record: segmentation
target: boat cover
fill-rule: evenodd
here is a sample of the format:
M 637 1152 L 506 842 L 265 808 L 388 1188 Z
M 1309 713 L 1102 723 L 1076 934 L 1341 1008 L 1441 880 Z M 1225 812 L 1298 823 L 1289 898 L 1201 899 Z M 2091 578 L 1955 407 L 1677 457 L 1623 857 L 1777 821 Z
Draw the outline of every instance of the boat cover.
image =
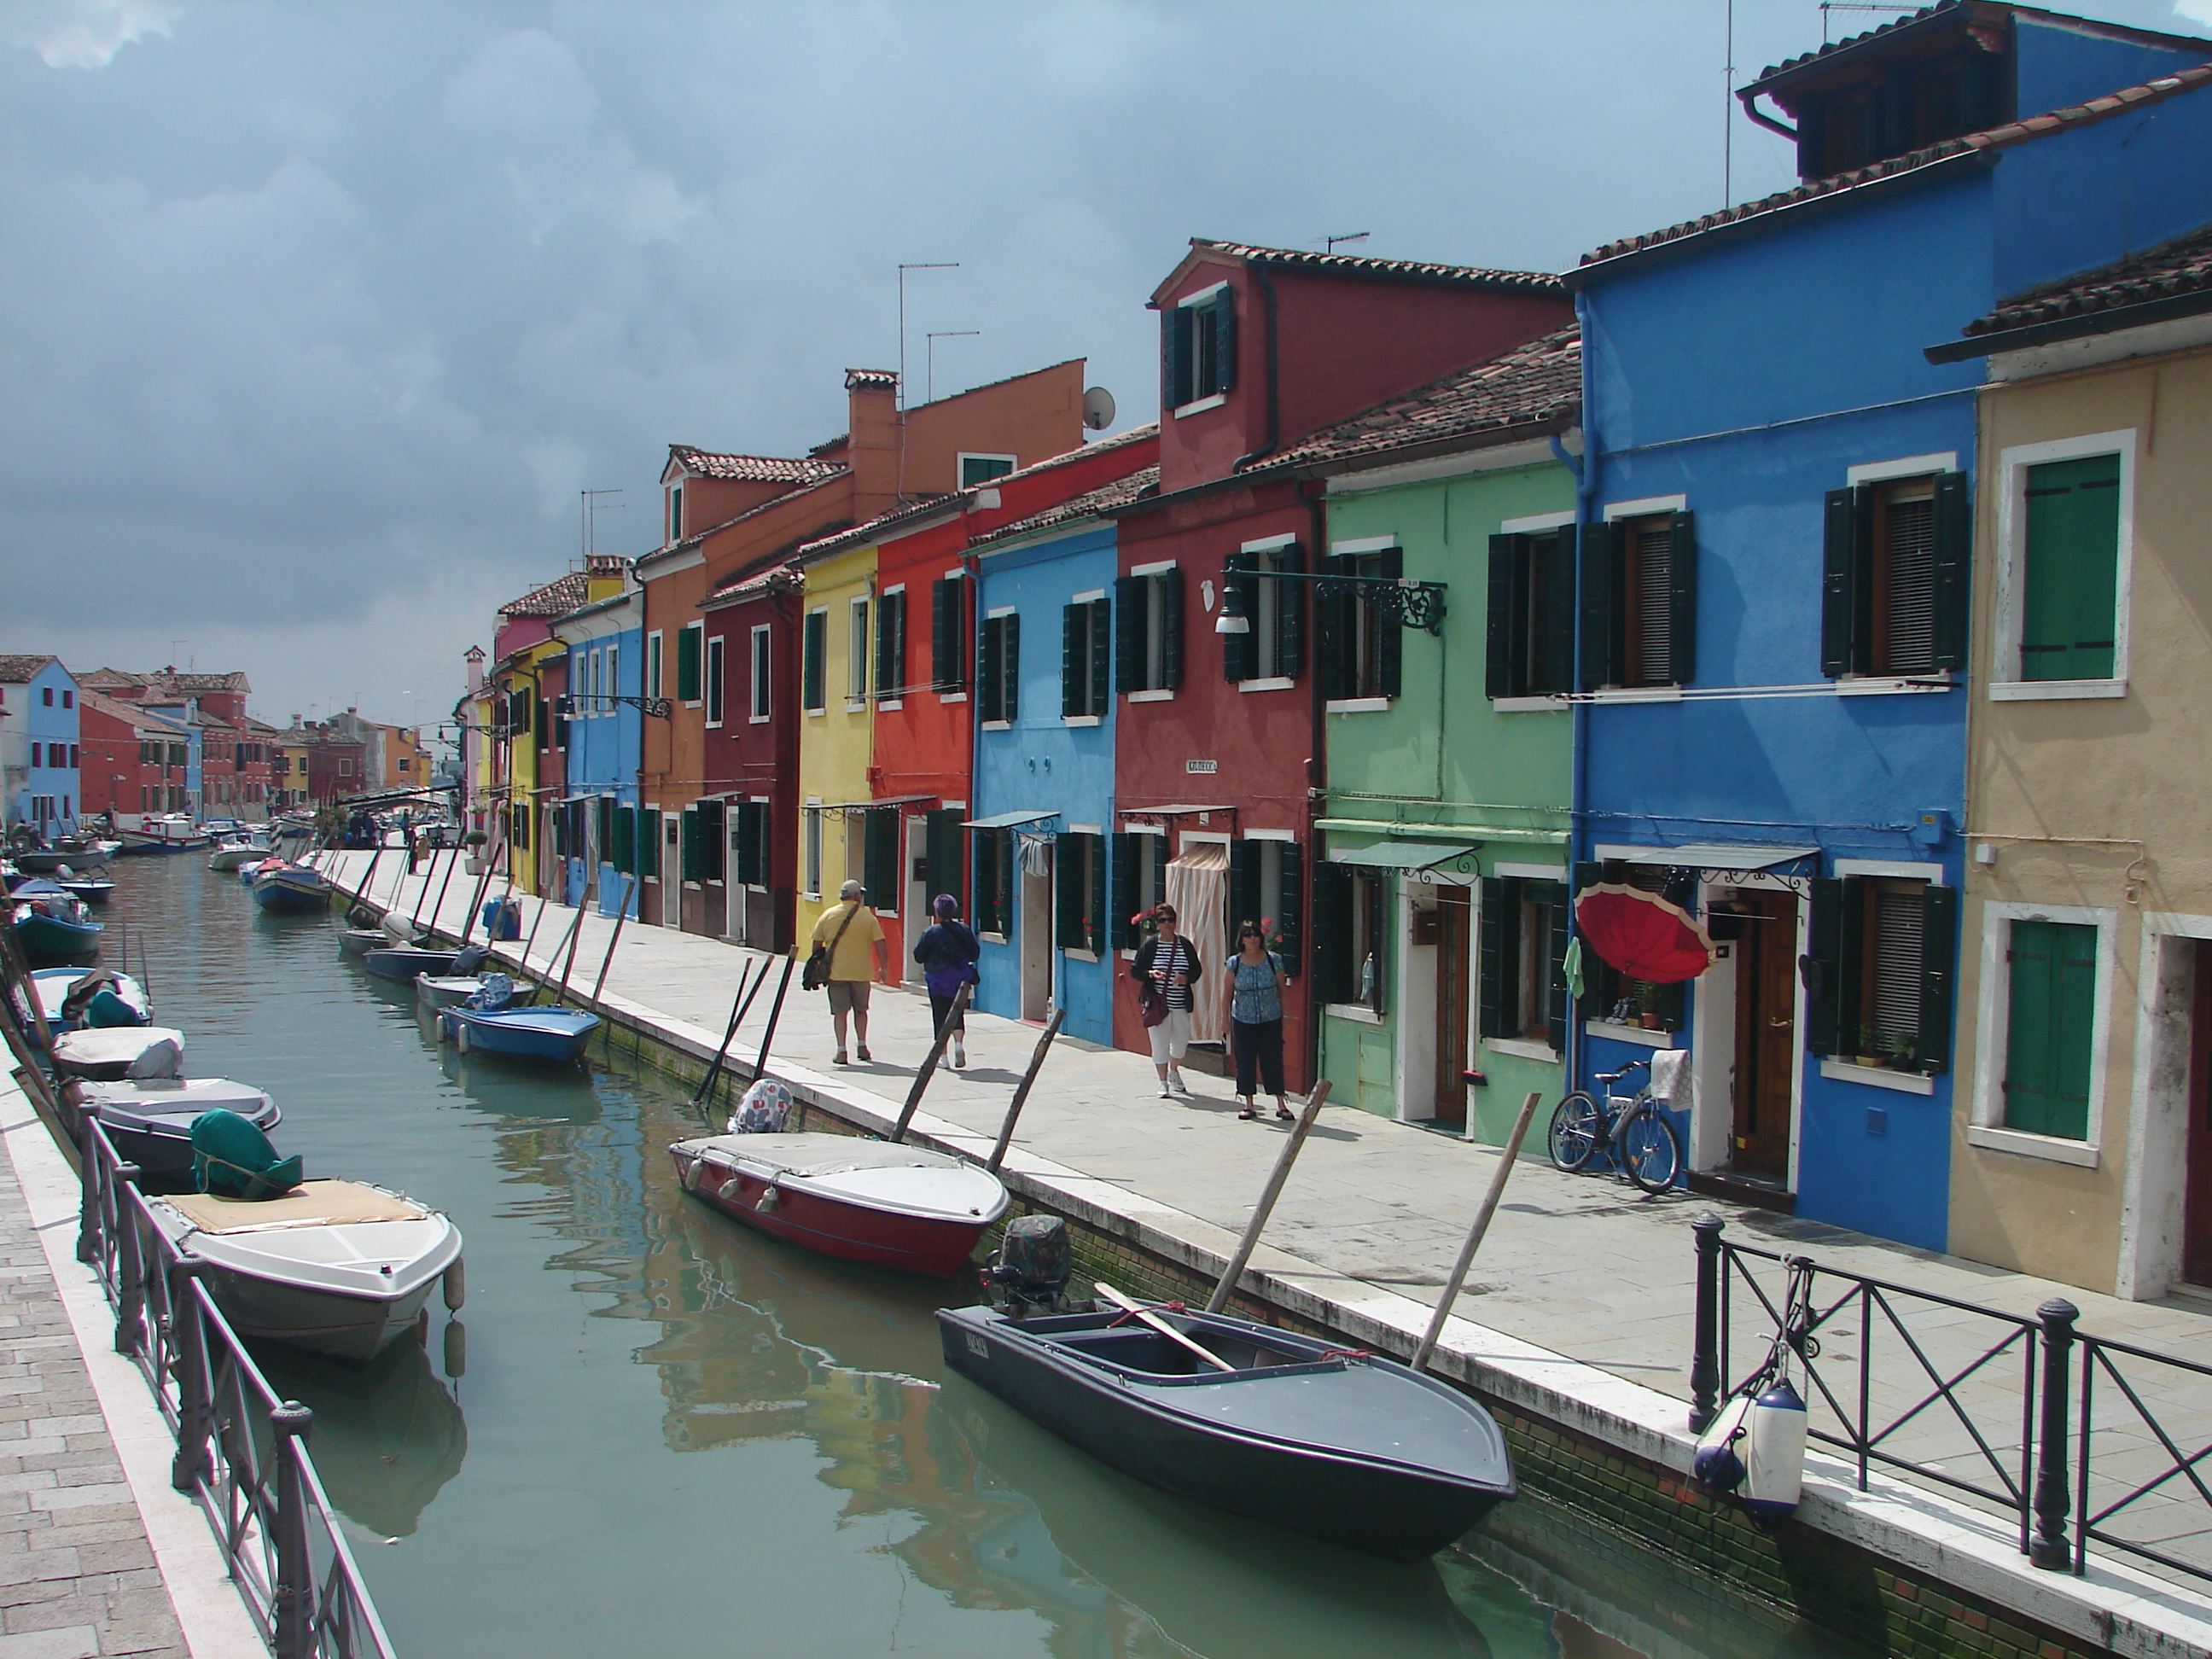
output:
M 279 1158 L 261 1127 L 244 1116 L 223 1108 L 213 1107 L 192 1119 L 190 1129 L 194 1179 L 202 1191 L 246 1200 L 269 1201 L 287 1194 L 300 1183 L 303 1170 L 300 1157 Z
M 74 1074 L 116 1079 L 174 1078 L 181 1075 L 184 1034 L 173 1029 L 146 1026 L 70 1031 L 55 1037 L 52 1053 L 57 1069 Z
M 166 1200 L 200 1232 L 220 1235 L 373 1222 L 421 1220 L 433 1212 L 399 1194 L 374 1186 L 338 1179 L 306 1181 L 280 1198 L 253 1201 L 200 1193 L 167 1195 Z
M 757 1135 L 782 1133 L 796 1103 L 789 1088 L 774 1078 L 761 1078 L 748 1088 L 728 1121 L 727 1133 Z
M 251 1085 L 227 1079 L 197 1078 L 86 1083 L 82 1085 L 87 1104 L 109 1127 L 173 1135 L 185 1133 L 191 1120 L 210 1109 L 222 1107 L 266 1128 L 280 1120 L 270 1096 Z

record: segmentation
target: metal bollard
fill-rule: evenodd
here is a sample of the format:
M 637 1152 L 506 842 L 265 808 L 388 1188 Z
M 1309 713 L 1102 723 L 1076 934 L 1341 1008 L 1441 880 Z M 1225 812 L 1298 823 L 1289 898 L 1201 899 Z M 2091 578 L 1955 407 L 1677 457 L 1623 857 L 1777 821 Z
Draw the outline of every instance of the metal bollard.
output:
M 207 1470 L 209 1461 L 207 1442 L 214 1415 L 214 1403 L 209 1391 L 210 1376 L 202 1302 L 195 1288 L 208 1264 L 198 1259 L 175 1261 L 169 1269 L 172 1329 L 178 1346 L 175 1374 L 179 1393 L 176 1451 L 170 1473 L 173 1489 L 191 1493 Z
M 1693 1350 L 1690 1375 L 1692 1398 L 1689 1426 L 1692 1433 L 1701 1432 L 1712 1421 L 1717 1408 L 1721 1376 L 1718 1350 L 1718 1308 L 1723 1258 L 1721 1237 L 1725 1223 L 1717 1214 L 1707 1212 L 1692 1222 L 1697 1255 Z
M 2041 1569 L 2066 1571 L 2072 1567 L 2072 1553 L 2065 1532 L 2070 1498 L 2068 1468 L 2070 1395 L 2070 1358 L 2078 1309 L 2063 1298 L 2052 1298 L 2038 1308 L 2043 1347 L 2042 1397 L 2035 1482 L 2033 1498 L 2035 1526 L 2028 1551 L 2033 1565 Z
M 311 1659 L 313 1617 L 313 1569 L 307 1531 L 307 1498 L 302 1462 L 303 1445 L 313 1425 L 313 1411 L 297 1402 L 289 1401 L 270 1411 L 270 1422 L 275 1432 L 276 1510 L 274 1522 L 276 1562 L 276 1582 L 272 1588 L 273 1649 L 276 1659 Z

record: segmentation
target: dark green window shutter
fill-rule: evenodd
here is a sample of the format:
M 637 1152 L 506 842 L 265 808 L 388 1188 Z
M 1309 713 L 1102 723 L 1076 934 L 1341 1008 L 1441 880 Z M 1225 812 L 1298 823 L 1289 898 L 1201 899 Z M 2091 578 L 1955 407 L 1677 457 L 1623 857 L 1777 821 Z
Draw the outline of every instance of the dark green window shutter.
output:
M 1162 689 L 1173 690 L 1180 687 L 1182 674 L 1184 608 L 1182 572 L 1178 568 L 1163 572 L 1151 579 L 1160 586 L 1163 638 L 1162 661 L 1163 665 Z
M 1515 986 L 1508 981 L 1509 964 L 1518 962 L 1515 939 L 1519 921 L 1519 903 L 1512 890 L 1516 884 L 1504 878 L 1486 878 L 1480 881 L 1478 946 L 1478 1032 L 1482 1037 L 1502 1038 L 1518 1034 L 1513 1025 Z M 1493 550 L 1498 541 L 1510 538 L 1492 538 Z
M 699 829 L 696 812 L 693 808 L 684 808 L 682 812 L 680 828 L 681 875 L 684 881 L 696 881 L 701 879 L 699 842 Z
M 1212 302 L 1214 312 L 1214 354 L 1212 391 L 1224 393 L 1235 385 L 1237 333 L 1234 289 L 1223 289 Z
M 1339 593 L 1316 599 L 1320 635 L 1321 693 L 1325 700 L 1340 700 L 1353 695 L 1352 688 L 1353 657 L 1352 633 L 1354 602 L 1345 594 Z M 1321 556 L 1318 571 L 1323 575 L 1345 574 L 1348 561 L 1343 556 L 1332 554 Z
M 1621 568 L 1621 536 L 1619 525 L 1606 523 L 1585 526 L 1580 538 L 1580 688 L 1589 691 L 1617 683 L 1620 673 L 1620 645 L 1618 635 Z
M 1006 718 L 1000 707 L 1003 686 L 1000 663 L 1001 631 L 999 618 L 983 618 L 978 629 L 976 682 L 978 707 L 977 717 L 981 721 L 998 721 Z
M 1091 702 L 1089 712 L 1103 717 L 1110 710 L 1112 647 L 1110 601 L 1102 599 L 1089 604 L 1090 650 L 1089 664 Z
M 1139 842 L 1149 838 L 1118 830 L 1111 835 L 1112 879 L 1110 896 L 1112 925 L 1108 932 L 1118 948 L 1133 950 L 1139 942 L 1139 933 L 1130 920 L 1136 908 L 1139 895 Z
M 1968 619 L 1971 604 L 1971 557 L 1973 531 L 1967 477 L 1962 472 L 1939 475 L 1934 483 L 1935 581 L 1933 665 L 1936 668 L 1963 671 L 1966 665 Z
M 802 623 L 802 707 L 810 711 L 826 708 L 825 690 L 826 613 L 817 611 L 806 614 Z
M 903 665 L 900 659 L 897 619 L 900 595 L 880 595 L 876 605 L 873 676 L 876 696 L 880 700 L 897 700 L 904 684 Z
M 1274 897 L 1276 930 L 1282 942 L 1279 948 L 1286 976 L 1296 977 L 1300 972 L 1303 959 L 1304 903 L 1303 850 L 1297 843 L 1282 843 L 1279 857 L 1280 889 Z
M 1084 948 L 1103 953 L 1110 949 L 1111 931 L 1106 922 L 1107 869 L 1108 858 L 1103 836 L 1086 836 L 1079 838 L 1085 850 L 1088 878 L 1085 909 L 1087 926 Z
M 1067 834 L 1058 838 L 1054 861 L 1055 894 L 1054 945 L 1065 949 L 1084 949 L 1083 907 L 1086 886 L 1080 844 L 1084 837 Z
M 1520 606 L 1516 603 L 1520 575 L 1527 560 L 1529 538 L 1501 532 L 1489 537 L 1486 623 L 1486 696 L 1493 700 L 1520 695 L 1522 675 L 1516 673 L 1515 647 L 1520 635 Z
M 1673 684 L 1687 685 L 1696 675 L 1697 568 L 1694 515 L 1686 510 L 1671 514 L 1670 672 Z
M 1355 884 L 1355 891 L 1363 896 L 1367 912 L 1367 934 L 1373 944 L 1367 959 L 1352 964 L 1356 992 L 1358 974 L 1371 970 L 1367 1005 L 1378 1017 L 1387 1017 L 1389 1010 L 1391 952 L 1387 944 L 1391 936 L 1391 902 L 1384 880 L 1377 874 L 1370 874 Z
M 2027 479 L 2027 538 L 2021 676 L 2025 681 L 2110 678 L 2115 672 L 2119 460 L 2116 454 L 2031 466 Z
M 735 804 L 734 840 L 736 853 L 735 867 L 731 878 L 739 884 L 761 885 L 760 870 L 762 818 L 754 803 L 744 801 Z
M 1294 679 L 1304 672 L 1304 656 L 1306 582 L 1292 580 L 1277 582 L 1278 675 Z M 1284 550 L 1280 556 L 1281 569 L 1286 573 L 1303 573 L 1305 565 L 1301 550 L 1294 546 Z
M 550 703 L 541 698 L 537 701 L 534 711 L 535 740 L 541 750 L 552 745 Z
M 1376 680 L 1373 694 L 1391 699 L 1400 696 L 1402 689 L 1402 647 L 1407 629 L 1387 612 L 1372 611 L 1372 625 L 1377 629 Z M 1403 576 L 1403 550 L 1395 548 L 1382 551 L 1378 559 L 1378 575 L 1395 580 Z
M 719 799 L 702 799 L 697 805 L 697 833 L 702 880 L 722 880 L 726 878 L 727 845 L 725 824 L 725 803 Z
M 932 588 L 932 675 L 933 686 L 940 692 L 957 692 L 964 686 L 965 580 L 961 577 L 938 578 Z
M 1088 606 L 1070 605 L 1063 606 L 1063 629 L 1061 672 L 1061 714 L 1064 718 L 1079 716 L 1087 712 L 1083 702 L 1089 690 L 1089 673 L 1082 655 L 1089 635 Z
M 1922 977 L 1917 1053 L 1925 1070 L 1933 1073 L 1948 1070 L 1954 1020 L 1959 889 L 1931 884 L 1923 892 Z
M 1019 635 L 1020 616 L 1012 613 L 1000 619 L 1002 633 L 1000 656 L 1002 684 L 1000 718 L 1010 721 L 1018 719 L 1020 674 Z
M 627 875 L 636 874 L 635 842 L 636 819 L 635 809 L 626 805 L 615 808 L 611 846 L 611 860 L 617 872 Z
M 1540 659 L 1530 666 L 1530 678 L 1525 689 L 1528 693 L 1566 693 L 1574 690 L 1575 579 L 1577 528 L 1565 525 L 1533 549 L 1530 580 L 1539 590 L 1530 602 Z
M 1145 658 L 1146 579 L 1124 576 L 1115 579 L 1114 599 L 1115 619 L 1115 688 L 1123 694 L 1145 689 Z
M 701 698 L 701 647 L 702 629 L 696 626 L 687 626 L 678 631 L 677 673 L 677 699 L 689 702 Z
M 1001 931 L 996 915 L 996 865 L 993 849 L 998 831 L 980 830 L 974 832 L 971 840 L 975 860 L 975 905 L 971 924 L 979 931 L 996 933 Z
M 899 908 L 903 884 L 901 880 L 901 815 L 897 808 L 871 808 L 865 813 L 864 881 L 872 908 Z
M 2077 1139 L 2086 1139 L 2088 1120 L 2097 930 L 2092 926 L 2014 920 L 2009 924 L 2008 1052 L 2004 1088 L 2006 1126 L 2021 1131 Z
M 658 878 L 660 873 L 661 816 L 657 810 L 640 808 L 637 819 L 636 872 L 640 876 Z
M 1801 968 L 1807 994 L 1806 1047 L 1814 1055 L 1829 1056 L 1839 1053 L 1844 1034 L 1841 1030 L 1842 975 L 1843 881 L 1831 878 L 1815 878 L 1811 884 L 1811 902 L 1807 956 Z
M 614 802 L 611 797 L 599 796 L 594 803 L 594 836 L 597 858 L 601 862 L 611 862 L 614 850 Z
M 1332 862 L 1320 860 L 1314 870 L 1310 954 L 1313 996 L 1321 1002 L 1342 1004 L 1356 1000 L 1358 964 L 1350 962 L 1353 883 L 1349 867 Z
M 1190 339 L 1193 325 L 1192 307 L 1170 305 L 1162 313 L 1163 407 L 1170 410 L 1193 400 L 1190 384 Z
M 927 813 L 925 829 L 925 882 L 930 899 L 943 892 L 963 902 L 966 884 L 963 877 L 962 812 L 957 810 L 937 809 Z
M 1568 1027 L 1571 1016 L 1571 999 L 1565 971 L 1565 957 L 1571 935 L 1566 890 L 1563 884 L 1549 883 L 1552 900 L 1550 938 L 1548 941 L 1547 1017 L 1549 1045 L 1555 1053 L 1564 1054 Z
M 1232 953 L 1240 947 L 1236 930 L 1245 920 L 1257 920 L 1264 914 L 1259 888 L 1261 851 L 1259 843 L 1241 838 L 1229 844 L 1228 904 L 1229 910 L 1228 944 Z
M 1239 553 L 1228 555 L 1224 561 L 1222 581 L 1224 608 L 1230 605 L 1230 595 L 1234 594 L 1237 613 L 1247 620 L 1247 632 L 1221 635 L 1224 680 L 1233 683 L 1254 678 L 1256 635 L 1251 631 L 1253 619 L 1256 617 L 1258 581 L 1249 573 L 1249 556 Z
M 1838 678 L 1853 671 L 1859 583 L 1859 489 L 1847 488 L 1826 491 L 1824 525 L 1820 647 L 1820 670 L 1825 678 Z

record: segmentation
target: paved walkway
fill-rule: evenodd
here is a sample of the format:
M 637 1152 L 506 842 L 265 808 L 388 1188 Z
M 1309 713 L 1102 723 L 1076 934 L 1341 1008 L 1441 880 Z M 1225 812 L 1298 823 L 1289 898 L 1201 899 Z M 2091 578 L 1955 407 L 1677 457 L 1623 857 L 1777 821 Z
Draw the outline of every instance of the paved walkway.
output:
M 2081 1309 L 2081 1330 L 2212 1364 L 2212 1307 L 2185 1302 L 2131 1303 L 1774 1213 L 1684 1194 L 1649 1200 L 1613 1177 L 1560 1175 L 1541 1158 L 1542 1114 L 1455 1312 L 1461 1318 L 1686 1401 L 1695 1274 L 1690 1219 L 1709 1209 L 1723 1215 L 1729 1237 L 1985 1307 L 2026 1316 L 2060 1294 Z M 1326 1109 L 1274 1212 L 1267 1243 L 1314 1267 L 1300 1277 L 1390 1286 L 1425 1302 L 1442 1285 L 1495 1163 L 1495 1151 L 1348 1108 Z M 1022 1119 L 1015 1146 L 1232 1231 L 1241 1231 L 1274 1158 L 1280 1129 L 1236 1118 L 1237 1103 L 1224 1081 L 1191 1072 L 1194 1099 L 1161 1100 L 1146 1057 L 1062 1039 L 1053 1052 Z M 1977 1434 L 2018 1478 L 2020 1349 L 1976 1370 L 1955 1392 L 1972 1431 L 1947 1407 L 1912 1410 L 1934 1385 L 1907 1340 L 1948 1381 L 2005 1336 L 1996 1322 L 1900 1301 L 1894 1316 L 1847 1312 L 1826 1327 L 1819 1370 L 1847 1407 L 1856 1402 L 1858 1355 L 1873 1353 L 1875 1423 L 1904 1419 L 1885 1443 L 1963 1480 L 2001 1485 L 1974 1443 Z M 689 934 L 630 924 L 606 978 L 607 994 L 684 1024 L 709 1051 L 725 1027 L 740 968 L 757 954 Z M 929 1008 L 920 996 L 877 988 L 870 1063 L 836 1069 L 827 1010 L 794 982 L 772 1048 L 773 1060 L 877 1096 L 876 1109 L 894 1115 L 929 1043 Z M 1036 1027 L 971 1014 L 968 1071 L 934 1079 L 924 1110 L 985 1136 L 994 1135 L 1038 1035 Z M 2161 1474 L 2171 1462 L 2117 1389 L 2100 1382 L 2095 1493 L 2100 1504 Z M 2112 1530 L 2212 1570 L 2212 1508 L 2182 1480 L 2112 1522 Z M 2212 1442 L 2212 1385 L 2189 1372 L 2134 1364 L 2129 1375 L 2186 1455 Z M 571 983 L 587 994 L 598 975 L 613 924 L 586 916 Z M 428 878 L 407 878 L 385 860 L 373 897 L 409 911 Z M 575 913 L 554 905 L 539 928 L 531 963 L 541 971 Z M 1741 1299 L 1734 1369 L 1747 1370 L 1765 1339 Z M 742 1027 L 732 1052 L 750 1063 L 773 997 L 773 981 Z M 441 916 L 444 932 L 459 933 L 473 884 L 456 875 Z M 1814 1426 L 1838 1427 L 1835 1414 L 1814 1398 Z M 369 855 L 342 855 L 356 879 Z M 525 934 L 536 918 L 535 901 L 522 901 Z

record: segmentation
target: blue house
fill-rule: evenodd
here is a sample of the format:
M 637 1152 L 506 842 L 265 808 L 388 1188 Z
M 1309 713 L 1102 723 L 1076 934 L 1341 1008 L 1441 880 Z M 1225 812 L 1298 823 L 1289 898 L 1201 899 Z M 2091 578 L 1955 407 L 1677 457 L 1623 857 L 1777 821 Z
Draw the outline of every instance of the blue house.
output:
M 76 682 L 58 658 L 46 655 L 0 655 L 0 776 L 5 776 L 5 827 L 27 826 L 45 837 L 74 830 L 81 800 L 79 726 Z
M 641 590 L 625 574 L 624 591 L 571 611 L 553 623 L 553 633 L 568 646 L 565 736 L 564 903 L 577 905 L 589 894 L 600 914 L 612 916 L 627 903 L 629 916 L 637 916 L 635 846 L 624 844 L 635 837 L 643 719 L 644 664 Z
M 1555 575 L 1575 590 L 1575 672 L 1556 692 L 1577 706 L 1576 885 L 1644 890 L 1703 918 L 1719 955 L 1691 982 L 1652 984 L 1605 963 L 1589 936 L 1572 1062 L 1580 1079 L 1677 1046 L 1692 1051 L 1674 1103 L 1692 1182 L 1918 1246 L 1946 1247 L 1968 703 L 1966 632 L 1979 368 L 1923 356 L 2003 297 L 2172 236 L 2212 216 L 2212 106 L 2209 43 L 1977 0 L 1948 3 L 1767 71 L 1741 94 L 1751 118 L 1795 139 L 1803 184 L 1778 196 L 1596 250 L 1568 280 L 1578 293 L 1587 364 L 1577 528 Z
M 1042 1019 L 1048 1006 L 1066 1010 L 1065 1035 L 1107 1046 L 1112 1042 L 1114 984 L 1124 928 L 1115 924 L 1138 903 L 1132 875 L 1139 849 L 1161 838 L 1114 832 L 1115 700 L 1110 692 L 1111 599 L 1117 572 L 1115 526 L 1103 514 L 1157 483 L 1158 467 L 1146 468 L 976 539 L 980 690 L 1001 663 L 1014 666 L 1015 697 L 986 696 L 979 711 L 969 817 L 975 872 L 971 921 L 984 942 L 976 1006 L 1005 1018 Z

